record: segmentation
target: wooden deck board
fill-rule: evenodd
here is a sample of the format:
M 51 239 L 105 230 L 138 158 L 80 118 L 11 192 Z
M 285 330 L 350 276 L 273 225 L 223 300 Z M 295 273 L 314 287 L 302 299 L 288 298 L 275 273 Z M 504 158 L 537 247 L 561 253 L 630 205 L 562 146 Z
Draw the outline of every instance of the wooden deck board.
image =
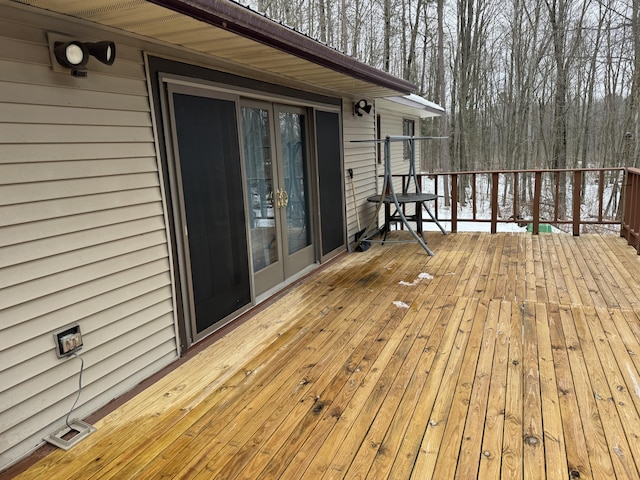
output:
M 53 452 L 17 477 L 23 479 L 201 479 L 447 479 L 640 478 L 640 258 L 618 237 L 464 233 L 445 236 L 429 234 L 429 245 L 437 254 L 430 258 L 415 244 L 374 244 L 368 252 L 353 253 L 313 276 L 96 424 L 99 430 L 71 450 Z

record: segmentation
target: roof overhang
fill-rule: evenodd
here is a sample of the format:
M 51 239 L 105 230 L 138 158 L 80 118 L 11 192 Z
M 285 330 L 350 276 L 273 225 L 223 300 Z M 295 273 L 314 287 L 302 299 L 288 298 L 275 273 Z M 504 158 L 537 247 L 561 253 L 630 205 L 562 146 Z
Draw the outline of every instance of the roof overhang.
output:
M 446 113 L 444 108 L 439 105 L 428 100 L 416 94 L 409 94 L 402 96 L 391 96 L 384 99 L 395 104 L 395 109 L 398 110 L 408 109 L 407 112 L 417 113 L 422 118 L 432 117 L 444 115 Z
M 406 95 L 416 90 L 413 84 L 370 66 L 276 22 L 248 8 L 229 0 L 49 0 L 14 0 L 14 1 L 119 30 L 190 50 L 253 70 L 258 74 L 284 78 L 290 84 L 298 84 L 341 95 L 376 98 L 395 95 Z

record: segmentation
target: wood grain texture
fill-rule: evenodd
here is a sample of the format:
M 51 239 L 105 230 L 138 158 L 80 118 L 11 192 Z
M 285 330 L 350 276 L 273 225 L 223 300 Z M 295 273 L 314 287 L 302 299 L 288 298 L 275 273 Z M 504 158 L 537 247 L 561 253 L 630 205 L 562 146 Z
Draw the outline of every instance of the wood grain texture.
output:
M 426 233 L 435 257 L 427 257 L 417 244 L 373 246 L 366 252 L 352 254 L 313 275 L 261 312 L 95 425 L 98 431 L 68 452 L 56 451 L 16 478 L 87 479 L 129 478 L 310 479 L 558 479 L 638 478 L 640 467 L 640 308 L 640 268 L 635 251 L 617 237 L 462 233 L 449 235 Z

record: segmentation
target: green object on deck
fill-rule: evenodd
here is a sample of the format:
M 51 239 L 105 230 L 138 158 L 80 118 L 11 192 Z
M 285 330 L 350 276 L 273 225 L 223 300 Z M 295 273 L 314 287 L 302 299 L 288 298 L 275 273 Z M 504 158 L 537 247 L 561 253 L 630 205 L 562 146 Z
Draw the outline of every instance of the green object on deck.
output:
M 545 223 L 541 223 L 540 225 L 539 223 L 539 233 L 551 233 L 552 229 L 551 225 Z M 534 224 L 530 223 L 527 226 L 527 232 L 532 232 L 533 230 L 533 225 Z

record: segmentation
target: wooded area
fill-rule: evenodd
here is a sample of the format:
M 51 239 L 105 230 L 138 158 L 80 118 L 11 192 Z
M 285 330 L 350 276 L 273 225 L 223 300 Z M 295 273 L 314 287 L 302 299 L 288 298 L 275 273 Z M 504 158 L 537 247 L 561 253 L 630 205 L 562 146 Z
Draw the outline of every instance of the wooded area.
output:
M 640 107 L 640 0 L 253 0 L 250 6 L 270 17 L 367 63 L 413 82 L 418 86 L 418 93 L 446 107 L 449 116 L 428 121 L 422 126 L 424 134 L 450 135 L 452 141 L 442 143 L 437 152 L 427 150 L 422 166 L 425 171 L 552 168 L 639 166 Z

